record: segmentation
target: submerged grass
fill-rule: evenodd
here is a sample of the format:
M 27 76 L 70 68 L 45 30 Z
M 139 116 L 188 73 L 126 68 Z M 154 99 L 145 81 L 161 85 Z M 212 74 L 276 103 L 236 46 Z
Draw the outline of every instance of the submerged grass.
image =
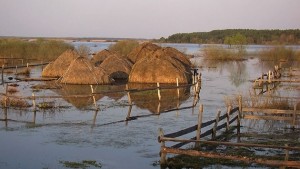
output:
M 85 169 L 91 167 L 102 168 L 102 167 L 101 163 L 97 163 L 97 161 L 93 160 L 84 160 L 80 162 L 77 162 L 65 161 L 61 161 L 59 162 L 65 166 L 63 167 L 70 168 L 76 168 Z

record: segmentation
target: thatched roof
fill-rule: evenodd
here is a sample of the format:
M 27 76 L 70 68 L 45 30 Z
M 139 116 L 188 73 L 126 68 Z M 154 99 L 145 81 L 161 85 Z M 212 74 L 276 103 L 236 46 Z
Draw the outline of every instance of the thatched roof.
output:
M 174 59 L 178 60 L 184 64 L 184 65 L 188 67 L 193 65 L 191 63 L 190 61 L 186 55 L 174 48 L 170 47 L 166 47 L 164 48 L 163 49 L 163 50 L 165 54 L 166 55 L 170 56 Z
M 79 57 L 79 56 L 76 51 L 70 50 L 68 50 L 63 53 L 53 62 L 52 62 L 46 66 L 42 72 L 42 76 L 45 77 L 61 77 L 65 72 L 69 66 L 72 61 Z
M 72 62 L 66 71 L 63 75 L 60 80 L 61 83 L 72 84 L 111 84 L 113 81 L 109 76 L 103 69 L 94 67 L 87 58 L 83 57 L 78 57 Z
M 188 87 L 186 88 L 179 88 L 179 93 L 180 93 L 179 98 L 178 100 L 177 89 L 162 89 L 161 92 L 161 101 L 158 100 L 157 90 L 153 90 L 145 92 L 136 92 L 130 93 L 131 98 L 135 105 L 140 108 L 149 110 L 152 113 L 156 114 L 160 112 L 165 112 L 163 111 L 173 109 L 179 107 L 180 107 L 181 103 L 182 103 L 188 99 L 190 95 L 190 88 Z M 129 89 L 144 89 L 155 88 L 157 84 L 144 84 L 128 83 Z M 160 86 L 165 87 L 171 87 L 167 84 L 163 84 Z
M 94 66 L 99 66 L 107 57 L 111 55 L 116 54 L 116 53 L 107 49 L 105 49 L 99 52 L 95 55 L 92 57 L 91 61 Z
M 192 78 L 192 74 L 190 70 L 190 66 L 185 64 L 184 63 L 181 59 L 176 57 L 176 55 L 169 55 L 169 51 L 170 50 L 161 48 L 154 53 L 146 57 L 141 58 L 140 60 L 135 63 L 130 74 L 129 78 L 129 82 L 140 83 L 176 83 L 176 78 L 178 78 L 180 84 L 181 83 L 190 83 Z
M 135 63 L 140 59 L 144 57 L 146 57 L 153 54 L 156 50 L 160 49 L 161 47 L 158 46 L 154 44 L 149 42 L 146 42 L 142 44 L 132 50 L 128 55 L 129 60 L 133 63 Z
M 108 56 L 100 65 L 107 73 L 111 78 L 116 79 L 128 79 L 128 77 L 130 73 L 132 67 L 132 63 L 125 57 L 120 56 L 116 54 L 115 54 Z

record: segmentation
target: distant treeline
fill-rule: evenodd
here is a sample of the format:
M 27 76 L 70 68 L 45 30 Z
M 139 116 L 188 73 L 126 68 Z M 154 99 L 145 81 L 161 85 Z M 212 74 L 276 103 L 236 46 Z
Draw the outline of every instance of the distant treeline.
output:
M 166 38 L 163 37 L 157 40 L 157 42 L 174 43 L 188 43 L 211 44 L 223 44 L 226 37 L 235 36 L 233 35 L 240 34 L 245 36 L 247 40 L 247 44 L 300 44 L 300 29 L 282 30 L 264 30 L 242 29 L 227 29 L 225 30 L 215 30 L 208 32 L 181 33 L 174 34 Z

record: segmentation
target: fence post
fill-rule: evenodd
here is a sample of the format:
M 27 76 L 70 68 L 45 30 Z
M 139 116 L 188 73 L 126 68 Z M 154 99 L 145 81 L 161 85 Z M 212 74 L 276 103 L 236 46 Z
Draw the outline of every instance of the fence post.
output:
M 289 157 L 289 150 L 287 149 L 285 149 L 285 161 L 288 161 Z M 288 147 L 288 144 L 285 144 L 285 147 Z
M 32 100 L 34 111 L 36 111 L 36 104 L 35 99 L 35 95 L 36 94 L 32 93 Z
M 231 106 L 228 106 L 227 111 L 227 121 L 226 125 L 227 123 L 226 130 L 227 131 L 229 131 L 229 126 L 230 116 Z
M 242 111 L 242 97 L 240 94 L 239 99 L 239 109 L 237 121 L 237 137 L 238 135 L 237 139 L 238 137 L 238 142 L 240 142 L 240 122 Z
M 179 81 L 177 77 L 176 79 L 177 90 L 177 94 L 178 100 L 180 97 L 179 85 Z
M 2 79 L 2 83 L 4 86 L 4 63 L 2 66 L 2 76 L 1 74 Z
M 161 99 L 160 86 L 159 82 L 157 82 L 158 96 L 159 102 Z
M 93 102 L 95 106 L 96 110 L 98 110 L 98 105 L 97 107 L 96 99 L 94 95 L 94 90 L 92 85 L 90 85 L 92 98 L 93 98 Z
M 18 73 L 18 66 L 16 64 L 15 75 L 19 74 Z
M 199 108 L 198 121 L 197 127 L 196 140 L 200 141 L 198 140 L 200 140 L 201 132 L 202 125 L 203 111 L 203 104 L 200 104 Z M 197 145 L 195 146 L 200 147 L 200 143 L 199 142 L 195 144 Z
M 216 137 L 216 133 L 219 120 L 219 119 L 221 112 L 222 111 L 218 110 L 216 117 L 214 126 L 212 132 L 212 139 L 214 140 Z
M 127 95 L 129 104 L 132 105 L 132 102 L 129 90 L 128 84 L 126 84 Z
M 165 147 L 165 142 L 162 140 L 161 139 L 164 135 L 163 129 L 161 128 L 159 128 L 159 140 L 157 140 L 161 143 L 160 154 L 160 164 L 166 164 L 167 160 L 166 162 L 166 153 L 165 153 L 162 151 Z
M 293 124 L 292 128 L 295 129 L 296 121 L 297 116 L 296 113 L 297 106 L 295 103 L 294 106 L 293 117 L 292 126 Z

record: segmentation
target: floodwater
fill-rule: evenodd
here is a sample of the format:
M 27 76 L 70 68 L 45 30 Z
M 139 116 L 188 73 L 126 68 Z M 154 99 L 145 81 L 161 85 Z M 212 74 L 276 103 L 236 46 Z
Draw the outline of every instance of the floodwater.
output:
M 0 168 L 7 169 L 49 169 L 66 168 L 62 163 L 67 162 L 80 162 L 86 160 L 94 160 L 102 165 L 102 169 L 118 169 L 122 168 L 141 169 L 156 169 L 160 168 L 158 161 L 160 145 L 157 141 L 158 129 L 162 127 L 166 134 L 195 125 L 197 121 L 199 104 L 204 104 L 204 112 L 203 121 L 214 119 L 217 109 L 226 112 L 225 97 L 232 97 L 240 94 L 246 95 L 252 92 L 252 84 L 249 80 L 254 80 L 269 69 L 256 59 L 251 59 L 241 62 L 228 63 L 216 68 L 203 65 L 200 56 L 191 59 L 201 65 L 199 71 L 202 75 L 202 82 L 199 101 L 195 108 L 171 111 L 166 113 L 162 111 L 173 109 L 179 106 L 180 108 L 192 106 L 194 99 L 194 87 L 180 88 L 180 98 L 177 99 L 177 89 L 162 91 L 162 102 L 159 104 L 156 91 L 137 93 L 131 93 L 131 98 L 134 106 L 129 107 L 127 93 L 122 92 L 112 93 L 107 91 L 121 91 L 125 89 L 125 84 L 113 86 L 93 86 L 94 90 L 102 94 L 96 95 L 95 100 L 100 110 L 96 112 L 92 97 L 72 98 L 42 98 L 36 100 L 36 104 L 47 103 L 54 105 L 56 109 L 38 109 L 35 114 L 32 107 L 26 110 L 9 108 L 7 114 L 9 121 L 0 121 Z M 33 93 L 37 96 L 53 96 L 86 95 L 92 94 L 90 86 L 59 85 L 52 82 L 30 82 L 18 82 L 18 92 L 11 94 L 17 96 L 29 96 Z M 174 47 L 189 54 L 197 53 L 202 46 L 194 44 L 161 44 Z M 94 52 L 107 48 L 112 43 L 102 43 L 74 42 L 74 46 L 85 45 L 91 47 Z M 31 70 L 31 77 L 40 77 L 42 67 L 36 67 Z M 299 97 L 299 90 L 289 89 L 285 96 Z M 50 89 L 32 89 L 38 84 L 54 86 Z M 5 74 L 4 78 L 7 82 L 9 76 L 15 77 L 13 74 Z M 5 112 L 1 109 L 0 118 L 4 120 Z M 1 92 L 5 92 L 5 87 L 1 86 Z M 132 88 L 139 88 L 139 86 L 128 86 Z M 129 121 L 124 120 L 129 116 L 131 117 Z M 25 100 L 31 104 L 31 100 Z M 91 165 L 90 168 L 98 168 Z M 263 47 L 254 46 L 260 49 Z M 158 113 L 159 108 L 162 113 Z

